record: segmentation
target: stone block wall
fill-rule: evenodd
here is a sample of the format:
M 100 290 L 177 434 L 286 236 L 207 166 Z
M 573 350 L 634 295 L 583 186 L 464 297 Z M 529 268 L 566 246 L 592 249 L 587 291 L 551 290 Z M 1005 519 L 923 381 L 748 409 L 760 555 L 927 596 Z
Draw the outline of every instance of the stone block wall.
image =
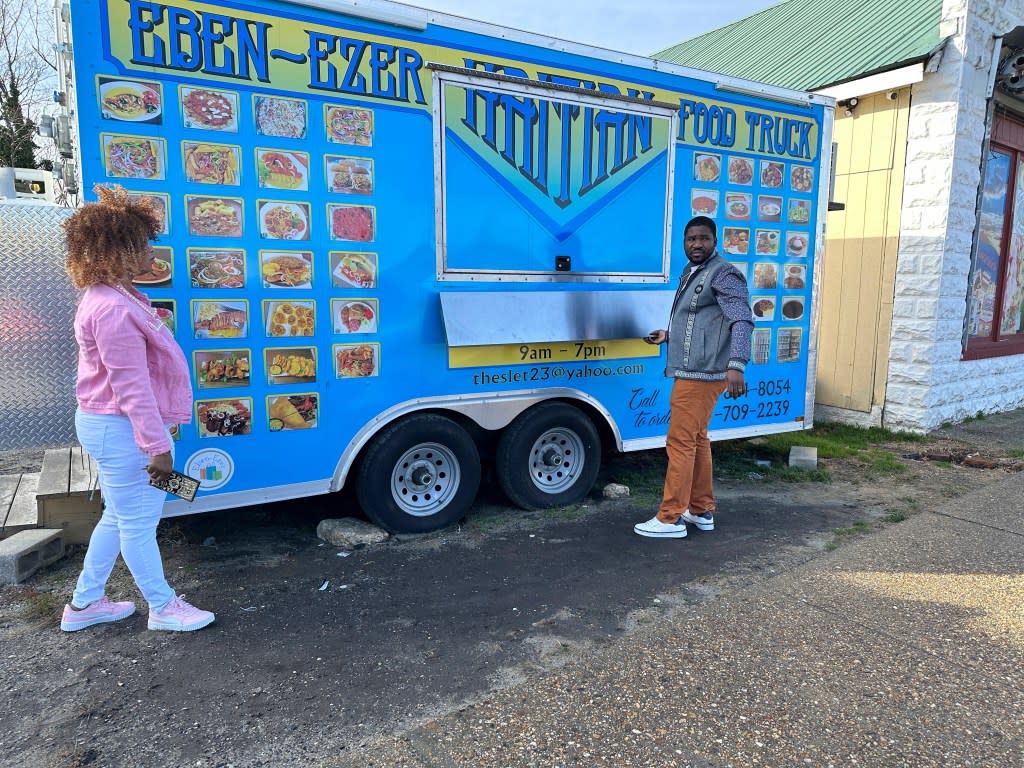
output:
M 946 422 L 957 422 L 981 412 L 996 412 L 1024 407 L 1024 355 L 963 361 L 961 341 L 968 305 L 968 281 L 985 135 L 986 93 L 996 35 L 1003 35 L 1024 24 L 1024 0 L 944 0 L 943 23 L 953 36 L 922 82 L 913 86 L 908 135 L 907 161 L 896 277 L 889 372 L 882 424 L 891 428 L 926 432 Z

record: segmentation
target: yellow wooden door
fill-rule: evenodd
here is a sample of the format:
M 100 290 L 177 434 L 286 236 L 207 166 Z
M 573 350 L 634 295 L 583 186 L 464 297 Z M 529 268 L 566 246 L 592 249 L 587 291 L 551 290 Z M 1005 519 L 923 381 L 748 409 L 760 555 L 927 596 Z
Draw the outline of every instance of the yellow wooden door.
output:
M 884 403 L 891 325 L 910 98 L 910 87 L 898 90 L 894 101 L 883 93 L 861 99 L 850 117 L 845 115 L 842 107 L 837 108 L 834 136 L 837 144 L 835 200 L 845 203 L 846 209 L 828 214 L 824 266 L 820 287 L 821 292 L 816 399 L 820 404 L 866 412 Z

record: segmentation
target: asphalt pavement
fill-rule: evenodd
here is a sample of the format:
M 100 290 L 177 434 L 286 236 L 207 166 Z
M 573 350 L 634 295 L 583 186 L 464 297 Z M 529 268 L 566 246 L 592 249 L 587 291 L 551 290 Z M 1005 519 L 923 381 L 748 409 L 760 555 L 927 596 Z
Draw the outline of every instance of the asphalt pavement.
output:
M 1007 473 L 963 497 L 931 499 L 921 513 L 763 581 L 673 613 L 613 644 L 538 677 L 331 763 L 338 766 L 445 768 L 449 766 L 568 768 L 588 766 L 692 766 L 702 768 L 758 766 L 914 766 L 1024 767 L 1024 472 Z M 1024 447 L 1024 411 L 945 430 L 949 436 L 967 438 L 979 430 L 1000 432 L 1004 447 Z

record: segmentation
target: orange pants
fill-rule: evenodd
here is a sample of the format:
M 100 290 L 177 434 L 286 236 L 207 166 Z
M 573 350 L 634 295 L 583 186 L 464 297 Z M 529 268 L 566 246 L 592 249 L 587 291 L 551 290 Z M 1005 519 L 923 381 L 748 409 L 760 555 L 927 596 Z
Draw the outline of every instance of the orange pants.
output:
M 662 500 L 656 519 L 669 524 L 675 523 L 688 508 L 694 515 L 714 510 L 711 447 L 707 431 L 717 400 L 727 387 L 725 381 L 705 381 L 685 379 L 675 379 L 670 400 L 670 421 L 666 444 L 668 463 Z

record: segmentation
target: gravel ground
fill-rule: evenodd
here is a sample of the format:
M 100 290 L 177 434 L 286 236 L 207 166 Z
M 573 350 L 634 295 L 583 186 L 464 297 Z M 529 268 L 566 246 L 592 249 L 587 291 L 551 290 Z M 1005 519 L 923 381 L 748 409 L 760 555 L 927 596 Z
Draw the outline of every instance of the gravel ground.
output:
M 917 638 L 902 635 L 897 620 L 926 606 L 937 585 L 923 579 L 897 598 L 878 563 L 849 571 L 853 583 L 825 579 L 835 557 L 905 531 L 932 531 L 936 509 L 962 506 L 986 489 L 1015 478 L 1024 446 L 1024 412 L 999 432 L 1021 436 L 992 448 L 977 440 L 971 445 L 999 461 L 997 469 L 974 469 L 939 461 L 906 461 L 902 474 L 876 475 L 854 460 L 829 460 L 832 483 L 768 483 L 751 478 L 718 482 L 719 530 L 673 542 L 651 542 L 632 535 L 631 525 L 654 511 L 649 496 L 529 514 L 509 510 L 488 492 L 463 524 L 425 537 L 402 537 L 343 556 L 314 538 L 316 521 L 350 511 L 341 497 L 164 521 L 159 535 L 170 582 L 197 604 L 218 611 L 217 624 L 186 637 L 147 632 L 144 616 L 70 635 L 58 630 L 59 613 L 81 566 L 82 549 L 18 587 L 0 587 L 0 643 L 4 672 L 0 685 L 0 764 L 24 766 L 418 766 L 693 766 L 830 764 L 815 737 L 832 728 L 845 756 L 835 765 L 916 765 L 906 755 L 919 742 L 929 755 L 942 741 L 928 721 L 931 704 L 949 706 L 958 686 L 940 674 L 948 656 L 920 657 L 906 650 Z M 971 742 L 961 728 L 949 736 L 979 747 L 977 765 L 998 765 L 1019 736 L 995 726 L 993 713 L 1014 703 L 1003 688 L 989 681 L 962 696 L 964 712 L 979 712 L 984 733 Z M 858 605 L 903 605 L 882 623 L 844 621 L 842 602 L 811 618 L 786 612 L 809 595 L 825 599 L 841 586 L 877 596 Z M 923 446 L 889 446 L 893 455 L 966 449 L 955 430 Z M 108 590 L 113 597 L 139 600 L 127 571 L 118 564 Z M 955 648 L 997 650 L 981 629 L 968 626 Z M 921 720 L 917 731 L 886 723 L 898 704 Z M 708 665 L 688 664 L 696 638 L 706 638 Z M 929 549 L 923 537 L 911 542 L 937 563 L 953 544 Z M 941 627 L 955 624 L 961 605 L 939 606 Z M 757 751 L 782 739 L 804 751 Z M 1015 582 L 991 584 L 1022 601 Z M 863 739 L 854 737 L 856 724 L 875 725 Z M 906 678 L 885 679 L 885 668 L 906 672 Z M 1013 556 L 982 541 L 979 551 Z M 942 689 L 924 697 L 923 678 Z M 969 572 L 1013 576 L 984 570 L 965 560 Z M 813 655 L 829 646 L 828 660 Z

